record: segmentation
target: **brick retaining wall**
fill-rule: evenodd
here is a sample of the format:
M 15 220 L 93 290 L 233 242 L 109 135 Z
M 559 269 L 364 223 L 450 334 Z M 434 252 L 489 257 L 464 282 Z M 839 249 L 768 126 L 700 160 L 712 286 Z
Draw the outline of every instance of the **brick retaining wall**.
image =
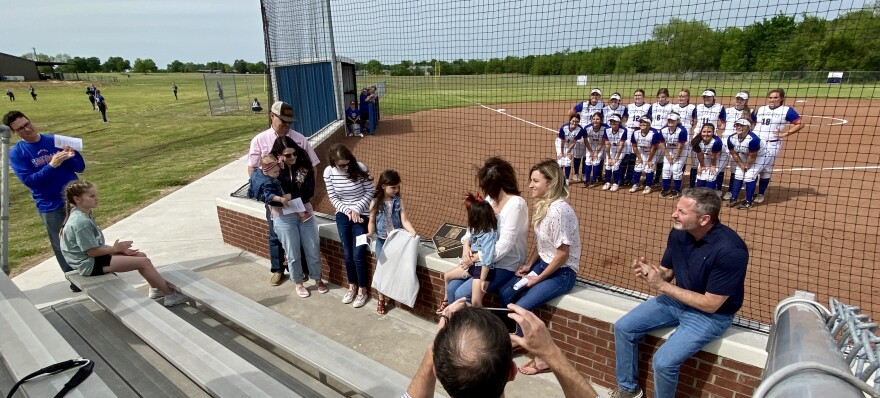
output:
M 611 323 L 594 319 L 587 316 L 551 306 L 545 306 L 536 313 L 548 324 L 551 334 L 579 371 L 596 384 L 610 388 L 615 385 L 613 328 Z M 761 368 L 702 351 L 682 365 L 677 397 L 704 397 L 743 398 L 750 397 L 761 381 Z M 224 208 L 217 207 L 224 242 L 268 259 L 267 230 L 266 220 Z M 416 272 L 421 285 L 415 307 L 411 308 L 396 303 L 396 307 L 433 321 L 436 317 L 434 311 L 443 296 L 443 286 L 442 273 L 425 267 L 419 267 Z M 320 242 L 324 278 L 330 282 L 342 286 L 347 285 L 341 245 L 337 240 L 321 237 Z M 639 384 L 644 387 L 648 396 L 654 395 L 650 359 L 664 339 L 649 335 L 640 344 L 640 367 Z M 495 296 L 490 295 L 489 299 L 490 305 Z M 368 304 L 374 306 L 376 302 L 372 301 Z M 375 269 L 375 259 L 371 266 Z

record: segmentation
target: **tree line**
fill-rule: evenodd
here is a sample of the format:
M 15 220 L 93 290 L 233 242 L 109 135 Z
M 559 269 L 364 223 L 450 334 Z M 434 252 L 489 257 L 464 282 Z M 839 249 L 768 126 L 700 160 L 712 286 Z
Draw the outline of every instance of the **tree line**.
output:
M 805 14 L 800 18 L 780 14 L 745 27 L 729 27 L 722 30 L 713 30 L 706 22 L 673 18 L 667 24 L 655 26 L 650 39 L 629 45 L 611 46 L 579 51 L 566 50 L 552 54 L 502 58 L 443 61 L 435 60 L 414 62 L 406 59 L 395 65 L 384 65 L 376 59 L 356 66 L 370 74 L 388 73 L 399 76 L 433 74 L 438 66 L 442 75 L 500 74 L 511 73 L 538 75 L 563 75 L 668 73 L 704 71 L 738 72 L 757 71 L 778 71 L 853 70 L 880 71 L 880 7 L 875 4 L 866 8 L 842 14 L 831 21 Z
M 175 60 L 168 64 L 165 69 L 160 69 L 151 58 L 137 58 L 132 62 L 121 57 L 109 57 L 104 63 L 97 57 L 72 57 L 67 54 L 58 54 L 53 57 L 39 52 L 34 60 L 34 53 L 27 53 L 20 56 L 23 58 L 43 62 L 57 62 L 65 64 L 54 67 L 54 72 L 69 73 L 94 73 L 98 72 L 121 73 L 125 72 L 138 73 L 186 72 L 213 71 L 219 71 L 225 73 L 266 73 L 266 64 L 262 61 L 251 63 L 241 59 L 233 61 L 232 65 L 220 62 L 197 63 Z M 47 74 L 53 72 L 52 66 L 40 66 L 39 71 Z

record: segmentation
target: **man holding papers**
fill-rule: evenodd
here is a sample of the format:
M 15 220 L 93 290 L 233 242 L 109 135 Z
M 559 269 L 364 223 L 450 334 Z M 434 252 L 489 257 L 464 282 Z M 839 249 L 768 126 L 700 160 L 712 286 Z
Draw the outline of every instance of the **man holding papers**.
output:
M 68 143 L 61 148 L 57 147 L 55 136 L 40 134 L 37 128 L 22 112 L 12 111 L 3 116 L 3 123 L 22 139 L 10 149 L 10 163 L 14 172 L 20 181 L 30 189 L 38 211 L 45 226 L 55 256 L 62 270 L 66 272 L 73 270 L 66 262 L 60 250 L 59 236 L 65 217 L 65 199 L 63 195 L 65 186 L 70 182 L 78 179 L 77 173 L 84 172 L 85 164 L 81 154 L 72 148 L 69 144 L 77 145 L 76 140 L 70 137 L 60 140 Z M 69 288 L 76 293 L 80 290 L 72 283 Z M 78 143 L 81 148 L 81 139 Z

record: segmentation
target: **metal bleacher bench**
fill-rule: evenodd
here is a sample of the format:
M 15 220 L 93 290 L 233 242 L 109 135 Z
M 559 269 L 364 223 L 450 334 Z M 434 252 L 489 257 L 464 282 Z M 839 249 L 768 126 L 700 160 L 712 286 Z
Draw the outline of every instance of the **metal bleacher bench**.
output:
M 146 343 L 207 392 L 216 397 L 302 397 L 240 357 L 170 311 L 158 302 L 150 299 L 114 274 L 84 277 L 72 272 L 67 274 L 70 280 L 84 291 L 94 301 L 109 312 Z
M 400 397 L 409 385 L 410 379 L 366 356 L 302 325 L 293 320 L 278 313 L 190 270 L 174 266 L 162 268 L 162 275 L 188 296 L 215 312 L 220 316 L 238 325 L 254 335 L 316 369 L 321 378 L 328 378 L 344 385 L 361 396 L 381 398 L 392 397 Z M 310 344 L 302 344 L 306 340 Z M 434 394 L 439 398 L 443 395 Z
M 0 272 L 0 356 L 9 374 L 17 381 L 33 372 L 50 365 L 79 357 L 79 355 L 64 338 L 35 307 L 18 288 L 4 273 Z M 23 384 L 19 389 L 19 393 L 29 397 L 51 397 L 60 391 L 76 370 L 69 370 L 49 377 L 41 376 Z M 86 380 L 68 393 L 66 397 L 106 397 L 115 395 L 97 373 L 93 372 Z M 4 389 L 1 395 L 5 395 L 9 392 Z

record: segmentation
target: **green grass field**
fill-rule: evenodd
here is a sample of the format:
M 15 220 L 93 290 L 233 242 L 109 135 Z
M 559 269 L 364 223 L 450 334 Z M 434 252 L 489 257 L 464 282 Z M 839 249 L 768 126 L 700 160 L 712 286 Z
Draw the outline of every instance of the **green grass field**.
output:
M 843 98 L 866 99 L 880 98 L 880 88 L 876 83 L 848 84 L 829 86 L 820 75 L 810 81 L 790 79 L 769 79 L 757 74 L 734 75 L 724 74 L 695 74 L 689 77 L 658 75 L 612 75 L 590 76 L 587 86 L 576 86 L 576 76 L 485 75 L 467 76 L 368 76 L 365 84 L 374 84 L 385 80 L 388 93 L 381 103 L 383 115 L 406 114 L 426 109 L 441 109 L 468 106 L 478 103 L 486 105 L 508 103 L 555 101 L 565 100 L 576 101 L 586 99 L 591 88 L 598 87 L 602 89 L 603 97 L 607 99 L 613 91 L 620 92 L 627 104 L 635 88 L 644 88 L 647 93 L 647 100 L 651 101 L 659 88 L 667 87 L 674 98 L 680 88 L 689 88 L 692 93 L 692 102 L 699 102 L 699 96 L 703 89 L 711 87 L 722 97 L 731 97 L 741 90 L 749 90 L 753 97 L 752 104 L 763 104 L 763 97 L 769 89 L 780 87 L 785 89 L 788 98 Z
M 268 124 L 266 113 L 255 115 L 248 111 L 234 112 L 230 115 L 211 117 L 208 111 L 205 86 L 201 74 L 173 74 L 127 75 L 106 74 L 118 78 L 116 83 L 94 82 L 108 103 L 108 124 L 102 123 L 100 113 L 91 110 L 85 91 L 88 82 L 34 82 L 39 99 L 32 102 L 27 89 L 28 83 L 2 82 L 0 88 L 13 90 L 17 96 L 14 103 L 2 98 L 2 114 L 15 109 L 24 112 L 43 133 L 56 133 L 79 137 L 84 140 L 83 156 L 86 162 L 86 170 L 80 177 L 98 184 L 101 206 L 96 213 L 99 225 L 106 226 L 133 213 L 147 204 L 244 154 L 251 138 Z M 29 191 L 13 176 L 10 186 L 10 265 L 15 275 L 51 255 L 45 230 L 39 218 Z M 254 95 L 268 108 L 262 76 L 251 76 L 256 93 L 239 92 L 239 104 L 247 108 Z M 179 100 L 175 101 L 171 90 L 172 80 L 179 86 Z M 233 93 L 230 87 L 225 87 L 227 97 Z M 18 142 L 18 137 L 13 135 L 12 143 Z

